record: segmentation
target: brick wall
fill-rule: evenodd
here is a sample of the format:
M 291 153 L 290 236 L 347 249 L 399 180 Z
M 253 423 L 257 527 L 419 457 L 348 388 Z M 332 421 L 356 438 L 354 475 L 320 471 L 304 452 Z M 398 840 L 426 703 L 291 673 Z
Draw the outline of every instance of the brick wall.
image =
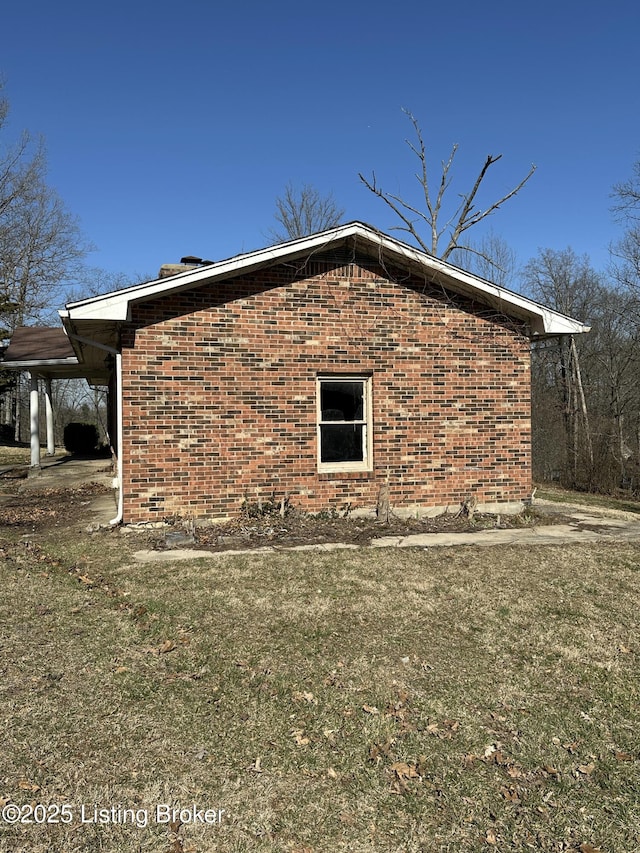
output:
M 370 262 L 344 265 L 316 260 L 301 269 L 283 265 L 245 277 L 176 294 L 134 307 L 132 323 L 123 333 L 123 401 L 124 521 L 156 521 L 168 516 L 221 517 L 239 514 L 244 503 L 288 495 L 293 506 L 306 511 L 374 506 L 381 486 L 388 478 L 392 508 L 456 505 L 473 493 L 479 502 L 520 501 L 530 494 L 530 402 L 529 341 L 515 322 L 401 271 L 394 275 Z M 316 376 L 327 372 L 372 373 L 373 472 L 317 473 Z

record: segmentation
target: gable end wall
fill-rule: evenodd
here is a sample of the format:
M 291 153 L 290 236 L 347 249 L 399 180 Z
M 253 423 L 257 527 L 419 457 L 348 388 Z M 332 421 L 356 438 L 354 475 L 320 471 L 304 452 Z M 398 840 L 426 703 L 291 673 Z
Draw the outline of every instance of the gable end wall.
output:
M 372 264 L 338 266 L 314 261 L 311 275 L 282 266 L 252 276 L 168 296 L 134 308 L 133 323 L 123 334 L 123 485 L 125 522 L 155 521 L 168 517 L 229 517 L 241 513 L 243 503 L 287 496 L 294 507 L 306 511 L 374 507 L 382 485 L 388 482 L 391 508 L 455 506 L 473 494 L 479 502 L 518 502 L 530 496 L 530 342 L 517 325 L 483 307 L 449 297 L 440 289 L 404 273 L 393 276 Z M 372 374 L 374 471 L 329 474 L 317 472 L 316 378 L 319 373 Z

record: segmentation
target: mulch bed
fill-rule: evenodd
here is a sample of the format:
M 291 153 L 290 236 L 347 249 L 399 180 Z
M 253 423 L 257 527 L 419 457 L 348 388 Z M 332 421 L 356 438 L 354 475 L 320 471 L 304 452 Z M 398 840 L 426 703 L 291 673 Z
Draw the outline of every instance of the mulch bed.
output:
M 389 536 L 402 537 L 415 534 L 476 531 L 484 529 L 531 527 L 542 522 L 548 524 L 565 522 L 566 518 L 559 516 L 543 516 L 535 510 L 528 510 L 525 514 L 514 516 L 499 516 L 476 513 L 471 519 L 462 514 L 444 514 L 431 518 L 401 518 L 392 516 L 388 522 L 381 522 L 374 518 L 333 517 L 327 514 L 307 515 L 293 511 L 282 517 L 277 513 L 265 515 L 258 518 L 242 518 L 219 525 L 197 528 L 194 533 L 195 545 L 216 550 L 254 548 L 264 546 L 289 547 L 300 545 L 328 543 L 339 543 L 367 546 L 374 539 Z

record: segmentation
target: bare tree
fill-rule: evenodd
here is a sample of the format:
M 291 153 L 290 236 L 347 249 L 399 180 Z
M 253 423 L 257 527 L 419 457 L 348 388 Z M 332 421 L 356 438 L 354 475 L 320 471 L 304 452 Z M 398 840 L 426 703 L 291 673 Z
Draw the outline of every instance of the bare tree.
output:
M 5 320 L 11 328 L 45 319 L 52 313 L 61 298 L 63 283 L 79 273 L 81 262 L 87 250 L 76 219 L 68 213 L 59 197 L 39 179 L 8 207 L 0 220 L 0 264 L 3 293 L 10 304 L 5 311 Z
M 513 287 L 516 280 L 518 268 L 518 262 L 516 254 L 502 237 L 491 232 L 482 237 L 479 242 L 469 242 L 469 248 L 456 250 L 455 263 L 464 269 L 503 287 Z
M 630 287 L 636 291 L 640 290 L 640 160 L 633 165 L 632 177 L 613 186 L 612 196 L 615 200 L 612 210 L 617 220 L 623 224 L 625 231 L 621 240 L 612 247 L 613 271 L 614 275 L 620 284 L 626 287 Z M 638 305 L 635 312 L 638 313 Z
M 44 161 L 44 151 L 42 141 L 34 145 L 29 133 L 24 131 L 18 142 L 5 146 L 0 155 L 0 218 L 11 205 L 20 199 L 41 173 Z M 0 80 L 0 132 L 4 128 L 9 111 L 9 102 L 2 94 L 3 85 Z
M 621 215 L 629 215 L 636 220 L 640 220 L 640 160 L 633 165 L 632 171 L 632 175 L 628 180 L 614 184 L 612 196 L 617 200 L 613 207 L 614 212 Z
M 6 338 L 12 330 L 26 322 L 41 322 L 51 315 L 62 295 L 64 283 L 79 271 L 81 260 L 90 248 L 83 240 L 77 220 L 67 211 L 57 194 L 46 184 L 46 158 L 42 140 L 34 141 L 26 131 L 15 143 L 5 141 L 4 134 L 9 107 L 0 83 L 0 320 L 2 327 L 0 337 Z M 12 420 L 16 438 L 20 438 L 21 387 L 20 376 L 4 378 L 1 391 L 5 396 L 2 407 L 3 419 L 7 426 Z
M 539 453 L 555 457 L 557 462 L 550 467 L 561 469 L 564 482 L 572 486 L 590 484 L 594 460 L 592 438 L 581 364 L 582 341 L 578 347 L 573 336 L 560 336 L 554 341 L 546 342 L 533 353 L 533 437 Z M 540 251 L 538 257 L 530 260 L 523 270 L 523 280 L 528 294 L 554 309 L 567 315 L 579 317 L 584 320 L 591 317 L 595 300 L 600 298 L 604 288 L 599 274 L 595 272 L 586 256 L 579 258 L 570 248 L 562 251 L 547 249 Z M 560 411 L 562 419 L 562 430 L 553 431 L 553 410 Z M 559 431 L 563 436 L 563 442 L 556 441 Z M 540 433 L 546 437 L 540 440 Z M 564 445 L 564 453 L 559 453 Z
M 288 240 L 306 236 L 335 226 L 339 224 L 344 214 L 344 210 L 338 207 L 332 193 L 322 196 L 317 189 L 309 184 L 305 184 L 298 190 L 290 182 L 286 187 L 283 195 L 276 199 L 276 212 L 274 218 L 280 227 L 270 230 L 269 235 L 274 243 L 284 242 Z
M 78 271 L 80 262 L 90 248 L 83 239 L 76 219 L 69 213 L 56 193 L 46 184 L 46 159 L 42 142 L 35 144 L 25 132 L 17 144 L 5 144 L 0 140 L 0 312 L 3 316 L 5 327 L 10 330 L 25 322 L 42 319 L 42 312 L 55 308 L 63 282 Z M 0 93 L 0 133 L 4 129 L 8 108 L 8 101 Z
M 382 199 L 403 223 L 395 229 L 409 234 L 426 253 L 447 260 L 453 251 L 462 249 L 481 255 L 481 250 L 460 241 L 464 234 L 498 209 L 517 194 L 532 176 L 536 168 L 533 164 L 524 179 L 508 193 L 486 207 L 477 207 L 478 193 L 491 167 L 501 159 L 502 155 L 488 155 L 469 191 L 462 194 L 458 205 L 449 216 L 444 211 L 444 205 L 451 182 L 453 165 L 459 146 L 454 144 L 447 161 L 442 161 L 440 177 L 435 195 L 429 174 L 428 157 L 422 132 L 417 120 L 410 111 L 404 110 L 413 126 L 416 141 L 406 140 L 407 144 L 418 160 L 418 170 L 415 175 L 420 187 L 421 199 L 419 205 L 411 204 L 398 195 L 383 190 L 378 183 L 374 172 L 370 180 L 359 174 L 360 180 L 372 193 Z M 440 250 L 442 237 L 446 237 L 445 249 Z M 427 236 L 422 233 L 426 228 Z
M 111 292 L 141 283 L 151 281 L 154 276 L 150 274 L 115 272 L 96 267 L 91 267 L 84 265 L 74 281 L 74 286 L 66 290 L 64 297 L 64 303 L 74 302 Z

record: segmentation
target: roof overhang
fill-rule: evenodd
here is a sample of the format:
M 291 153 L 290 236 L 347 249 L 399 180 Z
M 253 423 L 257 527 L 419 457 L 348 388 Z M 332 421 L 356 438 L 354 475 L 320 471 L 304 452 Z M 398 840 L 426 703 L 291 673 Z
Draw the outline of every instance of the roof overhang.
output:
M 206 283 L 219 282 L 280 263 L 291 263 L 343 245 L 426 276 L 431 280 L 456 293 L 464 295 L 489 306 L 498 312 L 524 322 L 532 340 L 556 335 L 579 334 L 589 331 L 589 326 L 544 306 L 519 294 L 478 277 L 416 249 L 363 223 L 353 222 L 309 236 L 241 255 L 113 292 L 68 304 L 58 313 L 79 357 L 83 358 L 81 347 L 74 342 L 75 336 L 98 342 L 117 348 L 117 328 L 131 319 L 131 310 L 134 305 L 172 293 L 190 289 Z
M 65 333 L 64 329 L 59 327 L 19 327 L 13 332 L 10 342 L 0 362 L 4 369 L 22 372 L 29 372 L 32 376 L 45 379 L 59 379 L 84 378 L 93 384 L 101 385 L 109 381 L 110 366 L 103 358 L 97 361 L 84 361 L 79 358 L 71 342 Z

